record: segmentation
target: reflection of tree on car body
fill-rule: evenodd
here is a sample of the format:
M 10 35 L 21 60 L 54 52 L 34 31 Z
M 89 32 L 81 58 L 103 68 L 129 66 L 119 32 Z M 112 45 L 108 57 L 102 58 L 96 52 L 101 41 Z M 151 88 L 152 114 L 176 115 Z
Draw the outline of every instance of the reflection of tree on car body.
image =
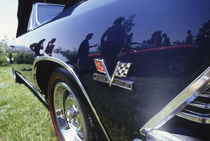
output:
M 205 57 L 206 60 L 208 60 L 210 52 L 210 20 L 208 20 L 208 21 L 204 23 L 202 27 L 201 27 L 197 36 L 196 43 L 198 44 L 200 53 L 201 53 L 202 57 Z
M 187 33 L 186 42 L 185 40 L 186 44 L 193 44 L 193 36 L 190 29 L 189 31 L 188 29 Z

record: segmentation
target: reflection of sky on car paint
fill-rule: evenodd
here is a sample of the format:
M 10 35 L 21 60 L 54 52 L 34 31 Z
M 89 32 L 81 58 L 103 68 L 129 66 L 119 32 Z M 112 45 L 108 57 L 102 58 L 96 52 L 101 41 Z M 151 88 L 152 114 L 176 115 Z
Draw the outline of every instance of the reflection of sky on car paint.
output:
M 129 9 L 122 9 L 122 6 L 117 3 L 115 5 L 115 0 L 109 1 L 103 0 L 106 4 L 106 8 L 101 7 L 99 0 L 91 0 L 82 4 L 77 7 L 69 18 L 68 25 L 68 30 L 64 29 L 62 33 L 58 31 L 55 31 L 54 35 L 48 35 L 50 39 L 56 35 L 63 38 L 64 40 L 68 40 L 69 44 L 74 45 L 71 49 L 77 48 L 80 43 L 84 40 L 85 36 L 89 33 L 94 33 L 94 37 L 90 40 L 90 44 L 100 44 L 100 39 L 103 34 L 112 24 L 115 19 L 118 18 L 116 15 L 123 16 L 127 19 L 130 14 L 136 14 L 134 21 L 135 25 L 133 27 L 134 34 L 133 41 L 136 42 L 141 42 L 150 38 L 153 32 L 158 30 L 162 30 L 162 33 L 167 33 L 172 42 L 178 40 L 183 41 L 186 37 L 187 30 L 192 30 L 192 34 L 195 36 L 202 25 L 205 22 L 209 19 L 209 4 L 201 4 L 207 1 L 187 0 L 179 0 L 183 4 L 179 4 L 176 8 L 174 5 L 174 1 L 164 1 L 166 0 L 152 1 L 154 5 L 149 5 L 151 0 L 145 0 L 137 1 L 139 0 L 125 1 L 121 1 L 122 3 L 126 3 L 128 7 L 133 7 L 132 11 L 128 8 Z M 3 28 L 7 31 L 12 30 L 12 34 L 15 35 L 16 31 L 17 21 L 16 16 L 16 10 L 13 14 L 14 17 L 10 17 L 16 22 L 9 22 L 13 24 L 14 28 Z M 103 12 L 107 14 L 107 17 L 101 18 L 100 12 Z M 55 22 L 53 25 L 61 22 L 66 22 L 65 18 Z M 68 37 L 64 37 L 65 32 L 67 36 L 69 32 L 73 33 L 75 34 Z M 90 14 L 92 14 L 97 18 L 89 17 L 88 10 Z M 14 3 L 10 2 L 10 4 L 13 4 L 13 10 L 16 8 Z M 161 18 L 156 15 L 161 15 L 161 17 L 166 21 L 158 19 Z M 185 19 L 184 20 L 185 15 L 192 15 Z M 182 12 L 184 11 L 180 9 L 187 9 L 186 12 Z M 99 5 L 99 8 L 95 9 L 93 8 Z M 145 28 L 148 27 L 148 23 L 150 23 L 150 28 Z M 156 11 L 154 16 L 151 12 L 153 12 Z M 2 33 L 2 23 L 0 32 Z M 141 13 L 147 13 L 146 16 Z M 173 32 L 175 27 L 176 31 L 177 32 Z M 169 18 L 168 15 L 173 15 Z M 139 2 L 138 6 L 135 4 Z M 200 13 L 207 13 L 204 15 Z M 90 20 L 92 22 L 86 22 Z M 59 39 L 55 42 L 59 42 Z M 178 24 L 179 26 L 174 26 Z M 156 21 L 156 24 L 153 22 Z M 210 3 L 210 1 L 206 2 Z M 167 21 L 165 20 L 170 19 Z
M 205 2 L 196 0 L 194 1 L 190 0 L 186 0 L 179 3 L 178 1 L 166 1 L 162 0 L 156 1 L 152 1 L 154 5 L 148 5 L 149 1 L 145 1 L 140 1 L 143 2 L 143 3 L 137 7 L 134 6 L 136 11 L 141 9 L 143 13 L 147 13 L 146 17 L 139 18 L 135 18 L 139 20 L 135 21 L 136 25 L 140 24 L 143 25 L 141 29 L 143 34 L 147 34 L 149 38 L 153 32 L 158 30 L 162 30 L 162 33 L 168 33 L 173 42 L 175 40 L 181 40 L 179 41 L 185 40 L 186 36 L 187 30 L 191 30 L 193 35 L 197 34 L 200 28 L 207 20 L 208 19 L 210 19 L 210 11 L 209 11 L 210 2 L 208 2 L 209 4 L 202 4 Z M 136 38 L 141 41 L 145 39 L 143 37 L 142 40 L 140 35 Z M 151 29 L 147 29 L 148 24 L 150 24 Z M 160 18 L 161 14 L 161 18 L 166 20 L 159 20 Z M 175 2 L 177 7 L 173 6 Z M 140 12 L 137 16 L 141 16 Z M 130 4 L 135 6 L 135 3 Z M 151 12 L 155 12 L 153 14 L 153 16 Z M 203 13 L 207 13 L 204 16 Z M 154 21 L 156 21 L 155 23 L 154 25 Z M 159 27 L 159 29 L 156 28 Z M 172 32 L 175 31 L 177 32 Z
M 199 29 L 209 16 L 210 15 L 209 6 L 210 4 L 202 4 L 207 1 L 200 1 L 194 0 L 196 1 L 188 0 L 182 1 L 178 7 L 171 8 L 167 5 L 173 5 L 174 1 L 166 1 L 162 0 L 156 1 L 152 1 L 154 5 L 147 5 L 152 0 L 144 0 L 146 1 L 141 0 L 141 4 L 132 11 L 143 11 L 149 14 L 147 17 L 135 18 L 134 21 L 136 24 L 141 24 L 142 26 L 141 31 L 146 37 L 150 38 L 152 33 L 157 30 L 161 29 L 164 32 L 168 33 L 168 34 L 172 40 L 181 40 L 185 39 L 185 36 L 188 29 L 191 29 L 193 36 L 197 34 Z M 10 1 L 5 1 L 0 4 L 0 16 L 1 20 L 0 33 L 0 39 L 5 35 L 11 38 L 11 37 L 15 37 L 17 26 L 17 8 L 18 0 L 8 0 Z M 100 6 L 101 1 L 93 0 L 83 4 L 74 11 L 74 15 L 78 15 L 80 13 L 85 12 L 92 9 L 97 6 L 101 7 Z M 155 15 L 151 15 L 150 10 L 152 9 L 160 13 L 164 17 L 168 16 L 168 14 L 172 14 L 170 21 L 161 21 L 158 20 L 159 17 Z M 104 9 L 114 21 L 117 17 L 113 17 L 111 13 L 114 12 L 118 14 L 120 6 L 113 9 L 111 4 L 110 8 Z M 134 41 L 141 41 L 145 39 L 140 35 L 134 35 Z M 100 22 L 100 25 L 110 25 L 113 23 L 107 23 L 105 18 L 104 20 Z M 153 25 L 154 20 L 159 21 L 159 29 L 156 29 L 157 25 Z M 136 5 L 135 1 L 130 1 L 129 7 Z M 149 22 L 151 25 L 151 31 L 145 28 Z M 191 16 L 187 19 L 184 19 L 183 16 L 190 13 Z M 177 28 L 177 32 L 172 34 L 172 28 Z M 107 5 L 112 2 L 117 0 L 110 1 L 104 0 Z M 179 23 L 181 27 L 175 27 L 172 23 L 176 24 Z M 181 10 L 182 8 L 187 9 L 188 13 L 186 13 Z M 141 12 L 136 13 L 136 15 L 141 17 Z M 128 13 L 123 14 L 120 16 L 128 16 Z M 203 11 L 207 14 L 202 16 Z M 83 7 L 85 6 L 91 4 L 91 6 Z M 170 28 L 168 24 L 170 22 Z M 188 23 L 184 25 L 183 23 Z M 87 7 L 91 7 L 89 9 Z
M 207 20 L 208 19 L 210 19 L 210 13 L 209 9 L 210 7 L 210 3 L 209 1 L 207 5 L 204 1 L 197 1 L 187 0 L 180 2 L 176 1 L 176 5 L 177 7 L 174 6 L 175 1 L 167 1 L 163 0 L 157 1 L 152 1 L 153 5 L 149 5 L 151 2 L 151 0 L 144 0 L 146 1 L 141 0 L 138 5 L 137 7 L 136 5 L 136 1 L 129 1 L 129 3 L 128 7 L 132 7 L 135 8 L 131 11 L 126 10 L 128 9 L 123 9 L 126 11 L 120 14 L 122 15 L 119 14 L 119 16 L 125 16 L 126 18 L 131 14 L 136 14 L 136 18 L 134 18 L 134 21 L 135 25 L 141 25 L 140 29 L 139 27 L 140 32 L 138 33 L 143 33 L 143 36 L 134 34 L 134 41 L 141 41 L 145 40 L 145 37 L 147 37 L 146 39 L 150 38 L 153 32 L 158 30 L 162 30 L 162 33 L 168 33 L 168 34 L 172 40 L 173 41 L 178 40 L 183 41 L 181 40 L 185 40 L 186 36 L 187 30 L 191 30 L 193 35 L 197 34 L 200 28 Z M 112 17 L 112 12 L 117 13 L 119 12 L 120 6 L 116 5 L 117 6 L 114 10 L 110 4 L 110 8 L 105 9 L 110 16 L 111 18 L 116 19 L 116 17 Z M 100 25 L 106 24 L 111 26 L 112 23 L 107 24 L 104 20 L 104 22 L 100 22 Z M 149 23 L 150 30 L 147 28 Z M 160 19 L 160 14 L 162 19 L 161 21 Z M 207 13 L 204 16 L 203 13 Z M 176 32 L 173 32 L 175 28 Z M 184 17 L 188 17 L 187 19 Z
M 156 1 L 152 1 L 154 5 L 149 5 L 150 1 L 149 0 L 141 1 L 136 0 L 130 1 L 121 1 L 121 3 L 126 3 L 127 7 L 133 7 L 132 11 L 128 8 L 129 9 L 122 9 L 122 6 L 117 3 L 107 3 L 106 8 L 101 7 L 94 10 L 92 9 L 91 4 L 99 0 L 94 0 L 83 3 L 71 14 L 73 15 L 77 15 L 80 13 L 79 17 L 75 16 L 69 17 L 68 26 L 68 30 L 65 30 L 62 34 L 66 33 L 71 32 L 75 34 L 68 37 L 62 37 L 69 41 L 69 44 L 71 44 L 71 40 L 73 45 L 78 45 L 84 40 L 85 36 L 89 33 L 94 33 L 94 37 L 90 40 L 90 44 L 100 44 L 100 39 L 103 34 L 112 24 L 115 19 L 121 16 L 123 16 L 127 19 L 130 14 L 136 14 L 134 21 L 135 24 L 132 31 L 136 31 L 134 33 L 133 42 L 141 42 L 150 38 L 151 38 L 152 33 L 158 30 L 162 30 L 162 34 L 167 33 L 171 41 L 172 42 L 177 40 L 182 41 L 186 39 L 187 31 L 191 30 L 193 35 L 196 36 L 198 32 L 201 27 L 210 17 L 209 10 L 210 0 L 205 2 L 209 4 L 204 4 L 205 1 L 189 0 L 183 1 L 184 0 L 176 1 L 179 5 L 174 6 L 175 1 L 168 1 L 164 0 Z M 79 11 L 85 6 L 90 8 L 89 10 L 88 8 L 83 12 Z M 100 13 L 105 13 L 108 15 L 103 18 L 102 19 Z M 89 16 L 93 14 L 95 18 Z M 61 20 L 61 22 L 66 22 L 65 20 Z M 203 13 L 207 13 L 204 16 Z M 57 34 L 61 34 L 59 31 Z M 76 48 L 76 46 L 71 48 Z M 137 3 L 139 3 L 137 7 Z
M 77 8 L 76 8 L 72 14 L 72 16 L 78 15 L 82 13 L 86 13 L 84 12 L 89 11 L 96 8 L 100 8 L 102 6 L 113 3 L 114 2 L 118 0 L 107 0 L 109 1 L 105 0 L 104 0 L 102 4 L 102 0 L 92 0 L 87 3 L 85 2 Z

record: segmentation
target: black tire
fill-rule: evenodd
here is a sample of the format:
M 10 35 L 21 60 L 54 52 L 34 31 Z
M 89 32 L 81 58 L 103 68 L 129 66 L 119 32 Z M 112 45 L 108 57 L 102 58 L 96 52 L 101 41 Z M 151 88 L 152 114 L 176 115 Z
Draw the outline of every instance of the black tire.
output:
M 100 130 L 97 129 L 98 125 L 96 119 L 93 114 L 91 110 L 80 89 L 73 79 L 70 74 L 66 69 L 62 68 L 57 68 L 52 74 L 49 81 L 48 90 L 48 97 L 50 110 L 53 123 L 55 130 L 59 140 L 73 140 L 68 137 L 71 133 L 71 137 L 77 138 L 79 140 L 92 141 L 99 140 L 100 133 L 101 135 Z M 71 131 L 69 130 L 73 130 L 77 132 L 76 136 L 75 134 L 73 135 Z M 74 130 L 74 128 L 75 126 L 77 130 Z M 71 122 L 73 121 L 79 121 L 77 122 Z M 65 134 L 66 131 L 69 134 Z M 65 128 L 65 132 L 64 131 L 64 126 Z M 79 126 L 78 125 L 82 125 L 77 128 Z

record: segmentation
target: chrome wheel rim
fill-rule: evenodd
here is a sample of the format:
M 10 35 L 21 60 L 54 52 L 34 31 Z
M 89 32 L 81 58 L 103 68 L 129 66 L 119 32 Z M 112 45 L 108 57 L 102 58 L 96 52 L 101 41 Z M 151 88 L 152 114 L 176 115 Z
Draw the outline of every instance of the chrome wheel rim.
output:
M 84 141 L 86 137 L 86 129 L 84 119 L 81 110 L 80 106 L 73 92 L 65 83 L 61 82 L 60 82 L 56 84 L 54 91 L 54 104 L 55 116 L 57 124 L 57 127 L 65 140 L 78 141 Z

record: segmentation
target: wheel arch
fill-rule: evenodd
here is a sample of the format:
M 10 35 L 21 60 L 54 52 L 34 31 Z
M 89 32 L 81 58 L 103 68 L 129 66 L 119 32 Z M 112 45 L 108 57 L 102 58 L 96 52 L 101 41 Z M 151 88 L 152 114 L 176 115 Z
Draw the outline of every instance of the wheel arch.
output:
M 76 83 L 82 91 L 85 96 L 86 99 L 90 105 L 91 107 L 92 105 L 92 104 L 88 96 L 86 91 L 81 82 L 78 76 L 75 72 L 72 65 L 68 64 L 67 64 L 61 60 L 57 58 L 51 57 L 39 57 L 35 59 L 32 69 L 32 78 L 35 85 L 36 89 L 45 94 L 47 94 L 47 91 L 49 79 L 54 69 L 59 68 L 57 67 L 62 67 L 66 69 L 70 74 Z
M 71 65 L 69 64 L 67 64 L 61 60 L 57 58 L 51 57 L 37 57 L 34 62 L 32 69 L 32 78 L 34 82 L 36 89 L 45 94 L 47 94 L 48 83 L 51 75 L 54 69 L 55 69 L 58 67 L 62 67 L 66 69 L 71 75 L 81 90 L 90 107 L 102 129 L 108 141 L 110 141 L 109 137 L 94 107 L 87 93 L 80 80 L 78 76 Z M 42 78 L 42 81 L 39 80 Z

